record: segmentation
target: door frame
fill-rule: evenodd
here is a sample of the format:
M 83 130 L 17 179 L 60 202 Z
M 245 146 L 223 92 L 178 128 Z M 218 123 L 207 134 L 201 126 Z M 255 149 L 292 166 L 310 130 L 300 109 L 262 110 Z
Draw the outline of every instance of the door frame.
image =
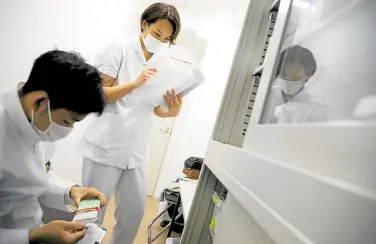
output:
M 149 195 L 147 196 L 154 197 L 155 191 L 157 187 L 161 173 L 163 166 L 165 162 L 165 157 L 169 148 L 171 141 L 171 137 L 173 133 L 176 120 L 176 118 L 170 118 L 174 120 L 173 121 L 171 126 L 171 130 L 169 135 L 165 150 L 164 151 L 162 159 L 158 172 L 155 183 L 153 187 L 153 190 L 151 195 L 147 194 Z M 177 57 L 171 56 L 168 57 L 173 61 L 171 62 L 179 62 L 184 65 L 187 65 L 188 70 L 191 69 L 192 65 L 192 64 L 190 61 L 182 59 Z M 185 107 L 190 106 L 185 102 L 183 106 Z M 178 115 L 181 116 L 181 115 L 182 114 Z
M 161 160 L 160 167 L 159 165 L 157 176 L 155 182 L 154 186 L 153 184 L 153 189 L 150 195 L 149 193 L 147 194 L 149 197 L 153 197 L 158 183 L 161 172 L 164 162 L 166 154 L 167 151 L 171 141 L 171 137 L 173 132 L 173 130 L 175 123 L 175 119 L 174 117 L 172 122 L 171 129 L 171 130 L 168 136 L 168 138 L 166 146 L 164 150 L 163 156 Z

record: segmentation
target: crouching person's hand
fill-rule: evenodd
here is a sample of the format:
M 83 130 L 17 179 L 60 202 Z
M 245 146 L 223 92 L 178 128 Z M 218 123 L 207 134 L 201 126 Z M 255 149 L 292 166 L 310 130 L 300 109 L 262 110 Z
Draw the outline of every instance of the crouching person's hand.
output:
M 62 221 L 53 221 L 41 227 L 29 230 L 29 243 L 55 243 L 74 244 L 85 236 L 86 232 L 85 227 L 83 223 Z

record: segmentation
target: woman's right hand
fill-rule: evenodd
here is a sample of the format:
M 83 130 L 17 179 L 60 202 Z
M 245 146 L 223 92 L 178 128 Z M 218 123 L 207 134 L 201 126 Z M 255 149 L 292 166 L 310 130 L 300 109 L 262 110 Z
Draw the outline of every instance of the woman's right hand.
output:
M 157 72 L 156 68 L 146 68 L 139 76 L 134 82 L 137 88 L 141 87 L 143 85 Z

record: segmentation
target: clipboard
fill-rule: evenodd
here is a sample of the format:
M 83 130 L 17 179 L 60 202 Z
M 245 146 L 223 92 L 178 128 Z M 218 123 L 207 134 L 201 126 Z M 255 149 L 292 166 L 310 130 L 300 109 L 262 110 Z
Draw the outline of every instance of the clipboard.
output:
M 136 92 L 139 100 L 146 100 L 151 105 L 155 107 L 160 106 L 158 105 L 166 106 L 164 101 L 163 96 L 167 91 L 175 90 L 177 94 L 182 93 L 183 96 L 186 96 L 204 82 L 204 76 L 200 70 L 194 68 L 187 70 L 180 70 L 168 64 L 164 64 L 156 67 L 157 73 L 145 84 L 140 88 Z

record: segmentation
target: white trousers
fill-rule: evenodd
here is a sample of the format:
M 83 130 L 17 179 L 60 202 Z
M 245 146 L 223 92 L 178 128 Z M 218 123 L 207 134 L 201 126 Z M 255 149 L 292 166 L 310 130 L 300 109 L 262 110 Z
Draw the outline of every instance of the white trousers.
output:
M 116 222 L 110 244 L 132 244 L 138 231 L 141 222 L 143 217 L 147 191 L 147 178 L 146 167 L 143 167 L 131 169 L 123 169 L 102 164 L 96 162 L 84 157 L 82 176 L 83 186 L 94 187 L 105 194 L 108 202 L 113 192 L 115 196 L 115 216 Z M 104 217 L 107 206 L 101 210 L 100 217 L 100 223 L 103 222 Z

